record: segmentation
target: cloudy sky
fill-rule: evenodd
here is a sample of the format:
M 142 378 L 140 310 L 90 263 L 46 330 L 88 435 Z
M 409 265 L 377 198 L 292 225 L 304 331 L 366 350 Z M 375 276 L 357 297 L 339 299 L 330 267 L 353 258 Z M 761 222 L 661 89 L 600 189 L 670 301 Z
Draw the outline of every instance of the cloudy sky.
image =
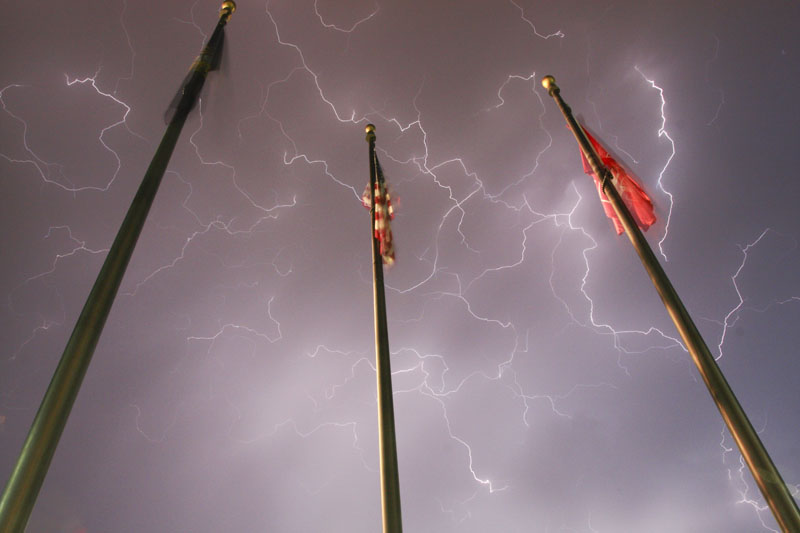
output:
M 651 193 L 660 221 L 646 234 L 786 481 L 798 495 L 800 472 L 798 360 L 800 301 L 796 99 L 800 86 L 797 2 L 459 1 L 313 0 L 241 1 L 227 28 L 226 56 L 184 129 L 31 517 L 29 532 L 379 531 L 380 519 L 369 219 L 358 198 L 369 176 L 364 125 L 376 124 L 378 152 L 394 195 L 397 262 L 386 274 L 404 527 L 408 532 L 750 532 L 777 528 L 630 243 L 613 232 L 563 119 L 539 83 L 544 74 L 554 74 L 568 104 Z M 0 158 L 2 275 L 0 279 L 0 482 L 5 483 L 75 321 L 165 126 L 162 113 L 217 19 L 218 1 L 33 1 L 6 4 L 0 34 Z

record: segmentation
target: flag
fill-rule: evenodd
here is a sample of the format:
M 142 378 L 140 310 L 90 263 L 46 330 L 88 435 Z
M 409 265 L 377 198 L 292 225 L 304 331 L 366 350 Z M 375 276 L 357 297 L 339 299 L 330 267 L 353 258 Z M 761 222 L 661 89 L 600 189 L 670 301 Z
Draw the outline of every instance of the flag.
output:
M 377 176 L 374 194 L 375 200 L 374 231 L 374 237 L 380 242 L 380 251 L 384 264 L 391 265 L 395 262 L 395 258 L 391 228 L 390 223 L 394 216 L 390 195 L 387 189 L 381 166 L 376 155 L 375 158 Z M 370 191 L 370 185 L 368 182 L 361 198 L 365 208 L 370 209 L 372 202 Z
M 21 532 L 25 530 L 30 515 L 88 368 L 133 252 L 185 122 L 203 86 L 208 69 L 218 64 L 218 52 L 221 48 L 223 28 L 235 9 L 235 2 L 227 0 L 222 5 L 219 19 L 208 45 L 201 54 L 201 59 L 192 67 L 189 81 L 181 90 L 173 115 L 140 184 L 79 316 L 31 426 L 19 456 L 0 498 L 0 532 Z
M 582 128 L 587 137 L 601 161 L 611 172 L 614 178 L 614 185 L 640 228 L 645 231 L 656 222 L 656 218 L 653 205 L 651 200 L 642 187 L 597 141 L 586 129 Z M 616 215 L 610 202 L 602 189 L 601 179 L 594 173 L 585 155 L 581 149 L 582 161 L 585 173 L 593 176 L 606 215 L 613 221 L 617 234 L 622 234 L 624 230 L 623 225 Z
M 221 20 L 207 43 L 195 60 L 183 80 L 164 115 L 164 120 L 167 125 L 170 122 L 182 100 L 184 93 L 192 90 L 190 85 L 193 79 L 196 79 L 198 75 L 204 79 L 210 71 L 215 71 L 220 69 L 222 59 L 224 44 L 224 27 L 228 19 Z M 191 108 L 195 105 L 196 98 L 193 97 L 190 102 Z

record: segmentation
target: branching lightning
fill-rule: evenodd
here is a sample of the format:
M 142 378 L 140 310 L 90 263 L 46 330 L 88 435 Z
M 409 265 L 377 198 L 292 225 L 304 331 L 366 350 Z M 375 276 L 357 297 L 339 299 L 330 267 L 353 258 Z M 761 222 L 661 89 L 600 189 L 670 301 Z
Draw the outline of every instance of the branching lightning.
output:
M 669 207 L 664 228 L 664 234 L 658 244 L 660 253 L 666 262 L 669 259 L 663 249 L 663 243 L 667 239 L 674 201 L 673 195 L 664 187 L 663 182 L 664 174 L 676 154 L 675 142 L 666 130 L 666 118 L 665 113 L 666 101 L 664 95 L 664 90 L 656 84 L 654 80 L 650 79 L 635 65 L 634 68 L 650 86 L 659 92 L 661 103 L 660 111 L 661 115 L 661 125 L 658 131 L 658 137 L 666 138 L 671 148 L 671 152 L 663 168 L 659 173 L 657 181 L 658 187 L 669 199 Z
M 624 357 L 660 351 L 687 351 L 677 336 L 653 326 L 637 330 L 614 321 L 614 307 L 593 293 L 597 264 L 612 253 L 583 221 L 587 211 L 600 209 L 595 197 L 584 198 L 580 177 L 565 176 L 557 207 L 537 195 L 546 173 L 578 167 L 550 165 L 559 135 L 548 130 L 546 120 L 554 111 L 542 94 L 533 65 L 514 66 L 493 79 L 474 107 L 473 121 L 494 120 L 510 109 L 531 114 L 524 169 L 495 176 L 476 163 L 477 156 L 458 144 L 439 153 L 440 135 L 428 97 L 437 92 L 435 74 L 413 79 L 402 103 L 407 114 L 394 114 L 390 103 L 363 102 L 361 109 L 342 103 L 329 82 L 330 67 L 318 63 L 310 46 L 287 30 L 273 0 L 266 0 L 261 17 L 268 42 L 290 58 L 274 69 L 242 116 L 232 116 L 233 141 L 240 148 L 261 142 L 249 133 L 253 124 L 266 125 L 282 146 L 276 167 L 290 175 L 304 168 L 326 185 L 354 201 L 338 208 L 358 210 L 366 172 L 360 159 L 344 172 L 331 154 L 310 144 L 278 110 L 277 93 L 298 86 L 311 92 L 325 119 L 348 127 L 373 122 L 379 125 L 378 153 L 400 198 L 416 187 L 435 200 L 424 244 L 403 248 L 405 213 L 398 208 L 399 268 L 387 275 L 388 297 L 403 313 L 390 314 L 390 330 L 404 331 L 391 341 L 396 407 L 421 402 L 424 407 L 412 416 L 432 418 L 442 440 L 454 451 L 449 459 L 468 486 L 462 493 L 432 492 L 435 510 L 455 524 L 466 524 L 481 513 L 485 503 L 520 497 L 514 480 L 502 471 L 500 452 L 485 447 L 458 417 L 458 406 L 476 389 L 509 399 L 503 416 L 528 437 L 541 431 L 542 421 L 572 424 L 582 418 L 573 400 L 621 393 L 622 385 L 607 376 L 569 379 L 542 390 L 527 373 L 540 355 L 532 325 L 510 311 L 490 306 L 483 295 L 496 289 L 497 280 L 512 276 L 534 276 L 536 267 L 545 266 L 537 280 L 555 317 L 553 333 L 588 332 L 617 365 L 610 370 L 628 384 L 633 377 Z M 155 222 L 180 237 L 162 248 L 165 257 L 128 277 L 118 300 L 144 307 L 170 278 L 188 275 L 196 266 L 191 252 L 215 238 L 243 248 L 262 248 L 253 263 L 232 252 L 203 250 L 226 277 L 210 287 L 219 300 L 233 300 L 233 294 L 246 294 L 253 320 L 245 323 L 222 305 L 198 321 L 195 309 L 173 313 L 181 323 L 171 332 L 187 355 L 172 370 L 176 380 L 208 363 L 210 378 L 201 395 L 224 406 L 219 434 L 238 449 L 260 452 L 285 438 L 294 443 L 336 436 L 345 440 L 345 455 L 357 456 L 372 478 L 378 473 L 370 425 L 341 406 L 357 395 L 364 406 L 374 402 L 375 365 L 366 325 L 358 334 L 314 331 L 306 309 L 287 320 L 295 291 L 308 292 L 309 262 L 283 243 L 268 247 L 255 237 L 284 228 L 284 220 L 308 209 L 301 189 L 285 191 L 270 183 L 267 202 L 251 182 L 252 172 L 232 156 L 214 157 L 202 142 L 208 105 L 200 99 L 190 123 L 197 126 L 180 140 L 191 161 L 180 160 L 166 172 L 181 197 L 173 202 L 188 224 Z M 67 91 L 90 87 L 119 114 L 100 128 L 96 141 L 115 158 L 116 166 L 100 185 L 75 185 L 81 180 L 64 174 L 64 165 L 47 161 L 14 98 L 30 86 L 16 83 L 0 88 L 0 105 L 21 138 L 21 149 L 0 148 L 0 157 L 12 165 L 35 167 L 43 187 L 53 185 L 60 194 L 109 193 L 124 164 L 107 135 L 121 126 L 138 139 L 127 123 L 133 108 L 118 95 L 121 83 L 137 77 L 134 38 L 126 26 L 127 0 L 118 18 L 130 53 L 130 69 L 108 92 L 99 81 L 100 68 L 90 77 L 64 75 Z M 123 419 L 146 448 L 164 447 L 194 407 L 184 391 L 173 392 L 165 408 L 146 407 L 147 388 L 131 393 Z M 318 371 L 286 405 L 267 405 L 267 392 L 247 390 L 271 413 L 256 419 L 238 387 L 250 389 L 244 376 L 272 357 L 286 364 L 274 381 L 292 380 L 291 372 Z M 347 39 L 347 48 L 366 30 L 383 24 L 391 11 L 379 3 L 342 23 L 316 0 L 297 7 L 320 39 Z M 44 240 L 58 235 L 69 247 L 57 249 L 39 273 L 25 275 L 8 296 L 8 308 L 20 316 L 21 290 L 56 273 L 67 258 L 108 253 L 66 224 L 50 226 Z M 675 198 L 665 187 L 666 172 L 677 155 L 676 142 L 667 130 L 667 98 L 663 87 L 636 66 L 632 67 L 661 100 L 652 111 L 660 119 L 655 137 L 671 147 L 657 178 L 657 190 L 668 202 L 659 250 L 663 260 Z M 748 310 L 757 312 L 739 286 L 739 277 L 769 229 L 764 229 L 756 239 L 740 248 L 743 258 L 730 278 L 737 302 L 719 320 L 718 360 L 731 330 Z M 435 334 L 452 338 L 461 324 L 492 340 L 464 354 L 426 340 L 428 323 L 444 329 Z M 514 25 L 533 41 L 555 47 L 569 45 L 563 30 L 541 33 L 519 1 L 509 0 Z M 245 208 L 232 214 L 213 205 L 206 213 L 194 206 L 208 184 L 190 172 L 197 167 Z M 39 313 L 29 334 L 20 335 L 8 360 L 23 359 L 35 339 L 71 322 L 63 311 L 59 318 Z M 752 506 L 765 529 L 775 531 L 763 520 L 768 510 L 749 487 L 742 465 L 727 472 L 740 497 L 736 503 Z M 293 481 L 311 496 L 338 488 L 333 475 Z M 557 530 L 607 531 L 591 511 Z M 353 299 L 365 302 L 342 310 L 342 324 L 369 303 L 364 275 Z M 505 233 L 502 254 L 485 244 L 484 225 Z M 243 281 L 232 278 L 245 263 L 259 272 Z M 800 296 L 787 294 L 766 306 L 798 304 Z M 734 447 L 727 445 L 724 429 L 720 441 L 723 468 Z M 302 241 L 295 246 L 315 261 L 327 261 Z M 720 101 L 707 126 L 715 124 L 725 103 L 725 92 L 719 88 Z M 188 24 L 207 37 L 191 6 Z M 619 137 L 608 132 L 616 148 L 636 164 L 640 161 L 619 146 Z M 362 249 L 351 251 L 354 266 L 367 256 Z M 320 286 L 336 286 L 340 279 L 319 279 Z M 531 91 L 521 98 L 508 96 L 521 87 Z M 718 59 L 720 39 L 714 34 L 716 45 L 710 63 Z M 242 342 L 241 355 L 228 345 L 231 341 Z M 235 368 L 242 353 L 250 366 Z M 459 253 L 466 257 L 460 265 L 450 258 Z M 565 262 L 570 262 L 569 274 L 559 275 Z M 400 438 L 434 440 L 430 435 Z M 440 327 L 436 314 L 447 312 Z
M 508 1 L 515 6 L 519 10 L 520 14 L 520 18 L 531 28 L 536 36 L 546 40 L 554 37 L 561 38 L 565 37 L 564 33 L 560 29 L 555 32 L 547 35 L 539 33 L 534 24 L 531 20 L 525 17 L 524 9 L 518 4 L 512 0 Z

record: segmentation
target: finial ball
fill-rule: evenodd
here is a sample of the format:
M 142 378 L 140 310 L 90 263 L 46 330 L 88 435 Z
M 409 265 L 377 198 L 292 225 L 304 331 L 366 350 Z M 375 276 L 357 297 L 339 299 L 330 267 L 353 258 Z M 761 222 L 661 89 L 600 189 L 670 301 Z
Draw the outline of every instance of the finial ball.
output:
M 236 5 L 234 1 L 230 0 L 227 0 L 222 3 L 221 7 L 221 11 L 223 11 L 227 10 L 231 15 L 236 9 Z
M 552 75 L 548 75 L 542 78 L 542 84 L 544 88 L 549 90 L 551 86 L 555 86 L 555 79 Z
M 368 124 L 365 129 L 366 133 L 374 133 L 376 128 L 373 124 Z

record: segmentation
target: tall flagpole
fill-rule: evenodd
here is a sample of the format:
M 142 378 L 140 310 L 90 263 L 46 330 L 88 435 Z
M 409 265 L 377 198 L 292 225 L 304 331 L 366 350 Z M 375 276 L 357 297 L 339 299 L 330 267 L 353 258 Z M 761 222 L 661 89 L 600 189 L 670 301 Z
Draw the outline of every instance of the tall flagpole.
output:
M 222 5 L 218 23 L 207 45 L 193 65 L 174 113 L 121 226 L 80 315 L 32 424 L 16 464 L 0 500 L 0 533 L 20 533 L 24 530 L 91 359 L 138 238 L 184 124 L 199 95 L 208 72 L 219 59 L 218 55 L 223 37 L 223 29 L 236 7 L 234 1 L 225 1 Z
M 560 96 L 560 90 L 552 76 L 545 76 L 541 82 L 558 105 L 595 174 L 601 179 L 602 187 L 642 262 L 699 371 L 726 424 L 775 518 L 784 532 L 800 532 L 800 512 L 796 503 L 704 341 L 659 262 L 627 208 L 613 183 L 613 175 L 601 162 L 583 131 L 573 116 L 570 108 Z
M 375 234 L 375 192 L 377 181 L 377 170 L 375 148 L 375 125 L 369 124 L 366 128 L 366 139 L 369 145 L 370 185 L 371 196 L 370 211 L 372 242 L 374 311 L 376 356 L 379 435 L 381 482 L 382 520 L 384 533 L 402 533 L 401 509 L 394 415 L 391 372 L 382 260 L 379 241 Z

